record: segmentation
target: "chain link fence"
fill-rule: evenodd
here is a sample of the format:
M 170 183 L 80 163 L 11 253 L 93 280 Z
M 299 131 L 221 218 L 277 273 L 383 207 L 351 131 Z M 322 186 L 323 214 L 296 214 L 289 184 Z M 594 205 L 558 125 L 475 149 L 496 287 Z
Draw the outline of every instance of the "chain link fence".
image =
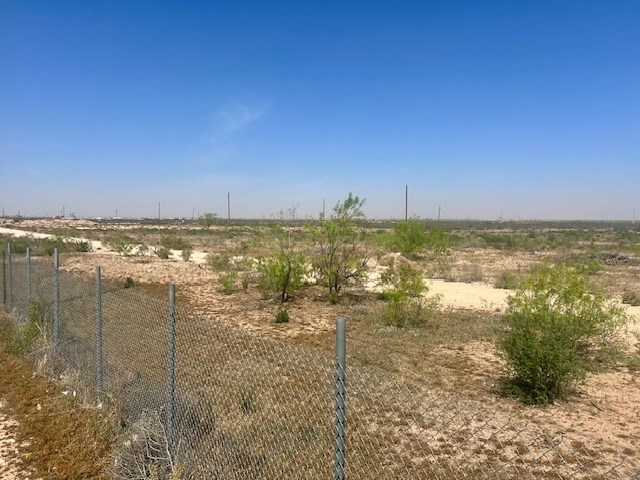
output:
M 169 478 L 171 470 L 180 471 L 183 479 L 318 479 L 583 478 L 640 478 L 640 465 L 634 452 L 611 451 L 565 438 L 561 432 L 549 432 L 518 414 L 495 411 L 479 403 L 447 396 L 414 378 L 404 378 L 379 366 L 348 363 L 345 320 L 337 320 L 335 355 L 291 344 L 207 317 L 175 304 L 175 287 L 171 287 L 164 302 L 133 289 L 111 286 L 100 281 L 100 268 L 92 281 L 59 270 L 57 251 L 53 262 L 12 253 L 8 245 L 3 253 L 0 279 L 3 303 L 14 322 L 27 322 L 34 311 L 44 319 L 49 347 L 40 353 L 91 401 L 111 403 L 130 432 L 129 447 L 114 456 L 118 478 L 146 478 L 153 467 L 159 478 Z

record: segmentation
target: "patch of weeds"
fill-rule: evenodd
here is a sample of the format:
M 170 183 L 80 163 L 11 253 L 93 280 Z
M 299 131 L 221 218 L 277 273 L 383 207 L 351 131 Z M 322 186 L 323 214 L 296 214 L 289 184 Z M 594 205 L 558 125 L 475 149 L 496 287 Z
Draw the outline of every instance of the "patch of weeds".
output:
M 637 292 L 627 291 L 623 293 L 622 298 L 622 303 L 624 304 L 628 304 L 632 306 L 640 306 L 640 292 Z
M 181 254 L 182 257 L 185 262 L 190 260 L 193 251 L 194 250 L 190 247 L 186 248 L 183 248 Z
M 400 328 L 405 327 L 416 327 L 424 324 L 425 316 L 435 310 L 439 303 L 439 296 L 424 299 L 423 295 L 428 292 L 428 288 L 424 282 L 421 272 L 405 261 L 393 261 L 383 274 L 381 280 L 385 289 L 381 295 L 386 304 L 386 308 L 382 318 L 384 324 Z
M 290 318 L 289 317 L 288 311 L 285 309 L 279 309 L 276 314 L 275 317 L 275 323 L 279 324 L 282 323 L 288 323 Z
M 3 320 L 1 326 L 1 336 L 4 340 L 6 351 L 11 354 L 23 356 L 27 355 L 33 351 L 39 340 L 44 342 L 44 317 L 42 313 L 43 309 L 39 301 L 34 301 L 30 304 L 27 322 L 22 324 L 12 324 Z
M 192 249 L 191 243 L 187 240 L 178 236 L 174 235 L 169 235 L 161 237 L 160 241 L 160 245 L 170 250 L 179 250 Z
M 495 288 L 512 290 L 517 289 L 522 281 L 523 276 L 520 271 L 506 270 L 501 272 L 495 282 L 494 286 Z
M 215 272 L 224 271 L 228 269 L 230 264 L 230 258 L 228 254 L 220 253 L 213 253 L 207 255 L 206 259 L 207 265 L 209 269 Z
M 640 355 L 634 355 L 636 356 L 632 356 L 627 359 L 627 367 L 631 370 L 636 372 L 640 371 Z
M 480 265 L 475 263 L 469 264 L 463 264 L 460 272 L 459 273 L 459 281 L 467 283 L 480 282 L 484 280 L 484 275 L 482 269 Z
M 123 288 L 126 289 L 132 288 L 136 286 L 136 284 L 132 277 L 126 277 L 124 282 L 123 283 Z
M 241 286 L 244 293 L 248 293 L 249 285 L 251 278 L 251 274 L 248 272 L 244 272 L 242 276 L 241 282 Z
M 111 234 L 104 239 L 103 243 L 110 247 L 115 251 L 124 255 L 128 255 L 133 249 L 136 243 L 134 239 L 122 231 L 118 231 Z
M 170 256 L 170 250 L 163 246 L 161 246 L 156 249 L 156 254 L 159 258 L 164 259 L 168 259 Z
M 237 291 L 237 280 L 238 274 L 236 270 L 230 270 L 223 273 L 219 276 L 219 283 L 221 288 L 221 292 L 227 295 L 231 295 Z

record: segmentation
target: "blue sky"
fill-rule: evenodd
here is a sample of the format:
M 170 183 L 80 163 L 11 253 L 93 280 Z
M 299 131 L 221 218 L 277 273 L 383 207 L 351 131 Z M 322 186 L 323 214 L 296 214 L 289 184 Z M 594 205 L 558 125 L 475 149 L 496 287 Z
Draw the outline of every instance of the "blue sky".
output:
M 226 216 L 227 192 L 231 192 L 232 216 L 261 218 L 296 204 L 300 215 L 317 215 L 325 198 L 329 207 L 351 191 L 367 199 L 366 212 L 370 218 L 404 217 L 404 187 L 409 184 L 409 214 L 434 218 L 440 204 L 445 218 L 569 218 L 628 219 L 640 209 L 640 1 L 468 1 L 179 2 L 175 1 L 0 1 L 0 203 L 8 214 L 38 215 L 59 213 L 62 207 L 83 216 L 155 216 L 160 201 L 163 216 L 183 216 L 210 211 Z

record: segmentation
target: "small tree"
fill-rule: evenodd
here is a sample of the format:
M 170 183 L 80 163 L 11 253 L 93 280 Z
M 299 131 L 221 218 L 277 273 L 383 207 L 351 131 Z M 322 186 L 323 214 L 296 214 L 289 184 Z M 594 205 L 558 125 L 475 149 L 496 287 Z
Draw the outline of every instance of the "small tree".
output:
M 209 212 L 205 212 L 202 217 L 200 217 L 199 221 L 202 226 L 206 229 L 208 229 L 216 223 L 217 219 L 217 215 L 213 213 Z
M 540 404 L 552 403 L 555 399 L 565 397 L 579 380 L 583 379 L 594 356 L 600 349 L 610 346 L 615 333 L 629 321 L 623 309 L 612 301 L 609 295 L 589 282 L 585 273 L 564 265 L 553 266 L 543 265 L 523 281 L 514 294 L 507 298 L 508 307 L 505 318 L 507 328 L 503 333 L 497 345 L 506 360 L 511 374 L 505 379 L 504 386 L 507 392 L 515 394 L 527 403 Z
M 365 218 L 362 208 L 366 200 L 349 193 L 348 198 L 334 207 L 329 219 L 324 221 L 320 226 L 310 228 L 315 248 L 315 259 L 314 263 L 324 284 L 328 287 L 330 300 L 335 303 L 342 288 L 349 281 L 359 277 L 365 272 L 370 253 L 364 249 L 365 232 L 358 228 L 357 221 Z

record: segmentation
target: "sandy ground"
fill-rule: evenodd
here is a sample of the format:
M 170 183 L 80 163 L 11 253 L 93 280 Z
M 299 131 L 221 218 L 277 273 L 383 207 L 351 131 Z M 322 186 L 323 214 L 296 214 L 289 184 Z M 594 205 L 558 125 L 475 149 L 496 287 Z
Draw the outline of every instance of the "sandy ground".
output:
M 323 299 L 314 300 L 315 291 L 302 301 L 288 305 L 292 321 L 286 325 L 273 325 L 273 313 L 280 305 L 240 292 L 227 296 L 219 292 L 218 274 L 205 268 L 207 251 L 195 251 L 189 261 L 182 260 L 179 251 L 173 251 L 170 259 L 162 260 L 155 256 L 122 256 L 97 243 L 90 254 L 66 255 L 61 266 L 64 270 L 92 278 L 96 264 L 102 267 L 105 278 L 119 283 L 129 276 L 139 283 L 157 284 L 178 283 L 178 296 L 204 316 L 236 323 L 253 330 L 269 330 L 270 334 L 292 337 L 333 331 L 336 308 Z M 560 402 L 545 409 L 529 408 L 525 414 L 532 423 L 561 433 L 566 443 L 576 449 L 587 450 L 597 456 L 599 450 L 614 449 L 636 459 L 640 446 L 640 376 L 629 368 L 621 367 L 610 372 L 591 376 L 571 402 Z M 442 386 L 448 391 L 469 390 L 470 385 L 475 386 L 484 408 L 506 425 L 515 413 L 524 409 L 517 401 L 500 397 L 492 393 L 492 382 L 499 377 L 504 362 L 497 356 L 494 344 L 478 341 L 454 347 L 443 346 L 436 349 L 431 367 L 442 379 Z M 509 291 L 495 288 L 488 282 L 468 283 L 426 279 L 430 294 L 440 294 L 442 309 L 465 310 L 485 312 L 504 312 Z M 479 258 L 482 269 L 499 272 L 507 268 L 519 268 L 540 261 L 540 255 L 524 253 L 520 256 L 490 251 L 489 267 Z M 640 335 L 640 307 L 625 306 L 633 321 L 629 328 L 631 334 Z M 376 290 L 380 272 L 377 265 L 364 285 L 369 290 Z M 0 233 L 18 235 L 29 234 L 21 230 L 0 228 Z M 463 254 L 469 257 L 480 257 L 480 252 L 470 251 Z M 459 376 L 463 369 L 464 379 Z
M 4 401 L 0 399 L 0 477 L 4 480 L 28 480 L 28 475 L 19 468 L 15 459 L 19 456 L 18 445 L 13 433 L 17 423 L 3 412 L 5 405 Z

